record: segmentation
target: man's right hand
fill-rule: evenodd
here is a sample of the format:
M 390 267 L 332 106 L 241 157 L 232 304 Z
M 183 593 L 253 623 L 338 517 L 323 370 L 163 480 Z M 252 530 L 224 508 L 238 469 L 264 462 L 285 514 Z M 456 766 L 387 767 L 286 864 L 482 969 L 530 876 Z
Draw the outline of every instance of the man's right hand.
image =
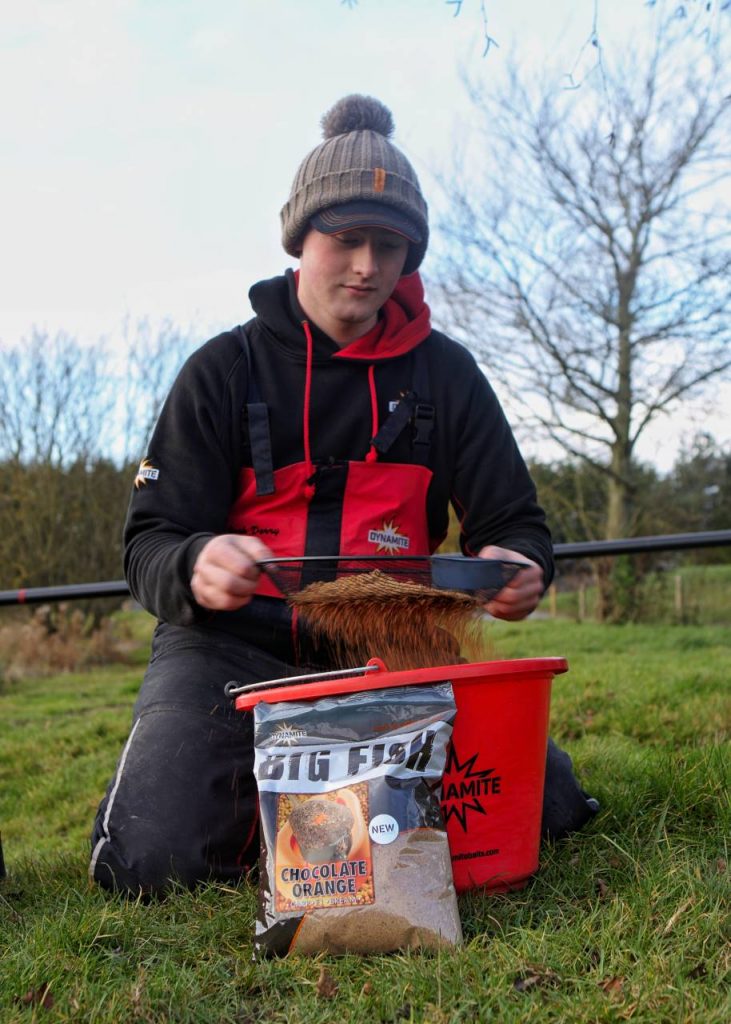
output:
M 196 601 L 202 607 L 216 611 L 234 611 L 246 605 L 251 601 L 261 573 L 256 563 L 261 560 L 274 557 L 269 548 L 256 538 L 232 534 L 223 534 L 215 537 L 204 546 L 196 559 L 190 586 Z

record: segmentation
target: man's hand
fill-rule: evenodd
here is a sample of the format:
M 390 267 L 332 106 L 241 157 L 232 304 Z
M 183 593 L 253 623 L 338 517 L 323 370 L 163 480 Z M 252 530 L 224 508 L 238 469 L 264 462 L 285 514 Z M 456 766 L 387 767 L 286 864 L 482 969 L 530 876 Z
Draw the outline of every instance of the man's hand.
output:
M 478 557 L 528 563 L 528 567 L 519 570 L 513 579 L 489 602 L 484 606 L 486 611 L 496 618 L 513 621 L 523 619 L 535 609 L 543 595 L 544 587 L 543 570 L 539 565 L 518 552 L 493 545 L 488 545 L 480 550 Z
M 251 601 L 261 573 L 255 562 L 273 557 L 269 548 L 256 538 L 232 534 L 225 534 L 214 537 L 203 547 L 195 563 L 191 583 L 192 592 L 198 604 L 205 608 L 217 611 L 231 611 L 239 609 Z

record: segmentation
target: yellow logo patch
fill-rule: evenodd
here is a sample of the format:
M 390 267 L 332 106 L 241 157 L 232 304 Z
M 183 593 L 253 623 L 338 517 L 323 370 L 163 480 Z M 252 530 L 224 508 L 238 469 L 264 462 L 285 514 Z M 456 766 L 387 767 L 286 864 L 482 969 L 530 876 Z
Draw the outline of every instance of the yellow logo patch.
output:
M 151 462 L 147 459 L 143 459 L 140 464 L 134 482 L 135 489 L 140 489 L 140 487 L 147 484 L 149 480 L 156 481 L 159 477 L 159 469 L 152 466 Z

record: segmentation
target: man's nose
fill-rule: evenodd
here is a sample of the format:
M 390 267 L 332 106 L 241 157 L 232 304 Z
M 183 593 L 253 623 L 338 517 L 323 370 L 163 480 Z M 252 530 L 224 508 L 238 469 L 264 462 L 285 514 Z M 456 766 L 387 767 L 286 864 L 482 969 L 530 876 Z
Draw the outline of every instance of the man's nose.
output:
M 369 277 L 376 273 L 378 266 L 377 251 L 375 246 L 371 243 L 364 243 L 354 251 L 354 269 L 360 274 L 365 277 Z

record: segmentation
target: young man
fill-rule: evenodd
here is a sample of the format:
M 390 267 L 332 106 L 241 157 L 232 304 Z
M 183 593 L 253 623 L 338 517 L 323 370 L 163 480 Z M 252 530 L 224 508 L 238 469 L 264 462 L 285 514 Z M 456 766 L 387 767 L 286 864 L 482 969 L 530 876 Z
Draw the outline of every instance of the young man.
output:
M 429 555 L 446 536 L 450 501 L 460 517 L 462 548 L 466 554 L 520 559 L 530 564 L 486 606 L 494 617 L 520 620 L 534 609 L 553 573 L 551 540 L 535 490 L 495 395 L 469 352 L 432 328 L 417 271 L 428 243 L 427 207 L 411 164 L 389 140 L 393 127 L 390 112 L 376 100 L 352 95 L 339 102 L 323 120 L 324 141 L 303 160 L 281 214 L 284 249 L 299 260 L 299 271 L 256 284 L 249 293 L 256 318 L 207 342 L 184 366 L 163 408 L 131 500 L 125 534 L 125 567 L 132 594 L 159 620 L 130 735 L 95 821 L 90 873 L 102 886 L 133 892 L 164 892 L 174 880 L 188 886 L 208 878 L 233 881 L 256 860 L 258 845 L 251 716 L 236 712 L 224 693 L 224 684 L 278 678 L 318 664 L 318 656 L 270 579 L 256 565 L 269 556 L 374 554 L 386 531 L 392 530 L 405 554 Z M 556 836 L 581 826 L 595 812 L 572 778 L 568 756 L 549 746 L 544 832 Z

